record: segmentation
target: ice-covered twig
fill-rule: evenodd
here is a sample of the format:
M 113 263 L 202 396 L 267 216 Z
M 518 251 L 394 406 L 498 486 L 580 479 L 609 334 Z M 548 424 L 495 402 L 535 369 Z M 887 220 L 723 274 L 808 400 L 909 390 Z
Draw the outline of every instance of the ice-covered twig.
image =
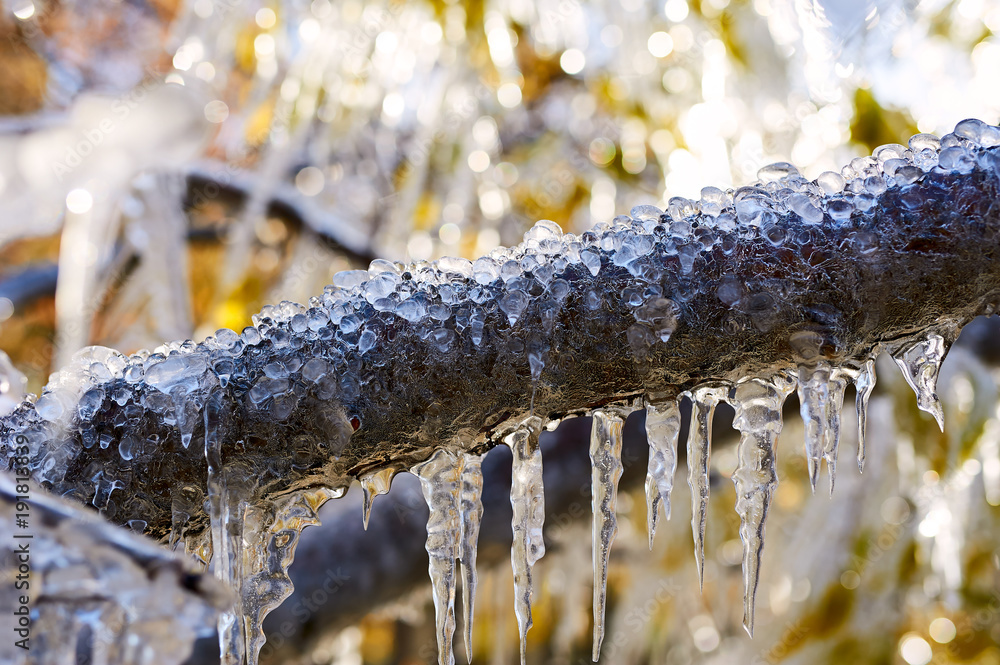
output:
M 0 595 L 5 631 L 9 637 L 0 644 L 0 660 L 11 664 L 29 663 L 29 655 L 45 654 L 31 662 L 76 662 L 100 657 L 109 663 L 182 663 L 188 656 L 195 638 L 211 628 L 211 622 L 228 601 L 226 590 L 212 577 L 196 571 L 190 563 L 123 528 L 110 524 L 75 504 L 49 496 L 36 485 L 0 472 L 0 533 L 2 537 L 0 574 L 11 583 L 8 592 Z
M 119 522 L 142 517 L 154 539 L 183 539 L 191 549 L 205 548 L 206 430 L 214 433 L 212 455 L 225 471 L 234 514 L 313 487 L 343 487 L 349 479 L 381 468 L 409 468 L 441 447 L 479 453 L 501 441 L 531 414 L 549 420 L 643 397 L 656 405 L 707 383 L 726 386 L 749 378 L 773 386 L 801 368 L 829 367 L 836 377 L 854 378 L 876 350 L 886 347 L 905 367 L 923 408 L 933 411 L 935 369 L 959 327 L 1000 303 L 999 129 L 967 120 L 942 139 L 920 135 L 810 182 L 787 163 L 762 168 L 761 182 L 729 192 L 706 187 L 699 201 L 672 198 L 666 212 L 646 205 L 577 237 L 548 222 L 537 223 L 518 247 L 497 250 L 473 263 L 459 258 L 407 266 L 375 260 L 369 270 L 339 273 L 328 290 L 305 306 L 287 303 L 265 308 L 244 332 L 221 331 L 201 344 L 177 343 L 129 358 L 105 349 L 84 351 L 75 364 L 55 375 L 38 402 L 24 404 L 3 422 L 2 438 L 27 437 L 34 477 L 57 492 L 74 494 Z M 742 516 L 763 541 L 763 523 L 771 488 L 749 484 Z M 818 428 L 838 425 L 829 405 L 818 404 Z M 824 459 L 836 458 L 835 435 L 822 432 Z M 771 469 L 737 469 L 740 478 L 771 477 Z M 769 423 L 747 403 L 745 422 Z M 219 404 L 208 429 L 205 404 Z M 764 449 L 753 460 L 774 461 Z

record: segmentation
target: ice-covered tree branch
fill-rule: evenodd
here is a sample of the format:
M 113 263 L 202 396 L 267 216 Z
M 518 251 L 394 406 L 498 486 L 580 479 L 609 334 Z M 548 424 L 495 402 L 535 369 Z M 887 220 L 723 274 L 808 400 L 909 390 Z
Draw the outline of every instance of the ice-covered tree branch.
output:
M 798 381 L 804 416 L 815 421 L 806 443 L 811 466 L 837 458 L 832 414 L 848 378 L 870 385 L 868 361 L 878 348 L 889 348 L 907 373 L 925 410 L 936 413 L 932 379 L 959 327 L 1000 303 L 999 131 L 978 121 L 965 121 L 943 139 L 918 134 L 907 146 L 886 146 L 812 182 L 784 163 L 763 168 L 760 183 L 729 192 L 706 187 L 699 202 L 674 198 L 666 211 L 644 206 L 578 237 L 540 221 L 518 247 L 498 250 L 474 262 L 453 258 L 408 266 L 376 260 L 368 271 L 341 272 L 325 293 L 304 306 L 287 303 L 265 308 L 243 333 L 221 331 L 203 343 L 174 343 L 130 358 L 105 349 L 90 349 L 52 379 L 44 394 L 2 421 L 4 442 L 23 436 L 31 451 L 22 465 L 51 490 L 90 503 L 117 522 L 142 519 L 150 536 L 205 552 L 210 541 L 222 576 L 243 580 L 239 593 L 258 615 L 288 591 L 259 590 L 260 581 L 290 561 L 297 528 L 313 519 L 316 505 L 357 476 L 375 491 L 395 469 L 408 469 L 440 450 L 458 463 L 507 438 L 526 484 L 511 491 L 529 497 L 538 429 L 545 420 L 598 410 L 608 434 L 594 438 L 595 482 L 606 488 L 609 521 L 594 532 L 614 536 L 614 446 L 624 409 L 645 398 L 669 440 L 671 401 L 686 390 L 694 396 L 697 418 L 711 417 L 711 405 L 723 398 L 734 402 L 742 440 L 737 481 L 748 587 L 748 627 L 752 627 L 752 598 L 767 506 L 774 483 L 772 443 L 780 426 L 779 406 Z M 227 541 L 220 530 L 233 516 L 279 545 L 242 578 L 218 562 Z M 444 465 L 421 470 L 434 488 L 444 483 Z M 525 552 L 530 590 L 531 514 L 525 514 Z M 652 495 L 663 499 L 670 485 L 658 484 L 651 464 Z M 660 473 L 672 472 L 671 457 L 659 455 Z M 817 396 L 830 384 L 831 402 Z

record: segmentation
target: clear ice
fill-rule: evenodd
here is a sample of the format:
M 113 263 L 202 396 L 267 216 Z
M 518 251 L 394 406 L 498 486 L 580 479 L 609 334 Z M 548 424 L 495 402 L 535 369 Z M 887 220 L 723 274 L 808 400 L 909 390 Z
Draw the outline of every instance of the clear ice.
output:
M 678 331 L 694 322 L 690 303 L 707 294 L 730 311 L 719 334 L 765 333 L 781 325 L 800 293 L 783 294 L 772 284 L 725 273 L 702 291 L 702 267 L 744 248 L 767 244 L 797 256 L 805 235 L 822 246 L 826 233 L 841 243 L 813 253 L 818 262 L 828 248 L 862 261 L 892 234 L 865 230 L 877 211 L 892 215 L 921 208 L 927 189 L 921 179 L 940 179 L 977 196 L 978 190 L 956 174 L 995 172 L 997 128 L 966 120 L 946 137 L 914 136 L 908 146 L 885 146 L 836 173 L 828 172 L 811 182 L 786 163 L 763 167 L 759 182 L 733 191 L 705 187 L 699 201 L 671 198 L 666 211 L 645 205 L 581 235 L 565 234 L 552 222 L 540 222 L 517 248 L 497 248 L 475 262 L 450 258 L 407 265 L 375 260 L 368 269 L 337 273 L 324 293 L 303 305 L 287 302 L 265 307 L 241 333 L 223 329 L 201 343 L 173 342 L 129 356 L 96 346 L 83 350 L 51 378 L 38 400 L 25 400 L 0 421 L 5 444 L 22 433 L 31 441 L 31 475 L 57 494 L 80 495 L 102 513 L 161 535 L 171 547 L 199 554 L 238 594 L 240 602 L 219 620 L 220 641 L 227 662 L 254 662 L 261 643 L 260 619 L 290 589 L 285 572 L 302 526 L 315 522 L 315 508 L 333 493 L 270 495 L 271 489 L 303 478 L 302 470 L 321 460 L 339 459 L 366 414 L 360 403 L 394 399 L 377 376 L 392 345 L 423 349 L 429 366 L 488 352 L 505 373 L 508 355 L 529 367 L 533 391 L 544 369 L 558 376 L 569 353 L 555 353 L 562 306 L 572 294 L 584 322 L 599 330 L 614 302 L 625 302 L 635 320 L 624 332 L 639 373 L 654 380 L 663 345 L 678 344 Z M 774 485 L 773 444 L 780 426 L 780 404 L 795 382 L 781 373 L 774 380 L 745 379 L 736 390 L 739 465 L 735 474 L 747 589 L 746 623 L 750 630 L 766 510 Z M 512 562 L 522 659 L 531 618 L 531 567 L 544 552 L 539 418 L 530 418 L 504 440 L 514 451 Z M 824 458 L 834 481 L 845 378 L 856 381 L 859 419 L 859 469 L 865 462 L 866 403 L 875 381 L 874 361 L 867 358 L 859 368 L 833 368 L 822 361 L 798 370 L 811 485 Z M 481 512 L 479 459 L 456 459 L 458 531 L 449 532 L 451 587 L 442 591 L 453 599 L 456 561 L 462 562 L 468 650 L 475 592 L 475 545 Z M 728 388 L 694 388 L 692 428 L 687 444 L 697 562 L 702 577 L 712 411 Z M 647 480 L 647 526 L 652 543 L 661 503 L 669 518 L 678 422 L 676 404 L 656 404 L 646 419 L 651 448 Z M 919 407 L 942 422 L 935 391 L 938 369 L 952 338 L 947 324 L 921 341 L 891 344 L 892 355 L 916 393 Z M 228 446 L 237 418 L 308 459 L 298 466 L 271 454 L 265 473 L 281 479 L 265 489 L 259 486 L 259 458 Z M 166 449 L 178 452 L 178 479 L 167 508 L 141 503 L 144 479 L 127 471 L 155 461 Z M 599 554 L 614 517 L 604 504 L 614 496 L 606 484 L 595 488 L 595 510 L 601 522 L 595 549 Z M 388 489 L 391 467 L 362 478 L 366 525 L 374 497 Z M 791 340 L 799 359 L 816 360 L 818 334 L 803 330 Z M 24 385 L 0 381 L 0 411 L 19 399 Z M 298 427 L 301 416 L 330 437 L 322 451 Z M 211 527 L 202 537 L 188 532 L 206 505 Z M 836 314 L 818 307 L 809 315 L 821 324 Z M 205 478 L 199 445 L 199 418 L 204 425 Z M 84 474 L 72 471 L 96 462 L 101 468 Z M 601 446 L 595 451 L 606 462 L 610 453 Z M 878 197 L 890 187 L 898 199 Z
M 687 444 L 688 483 L 691 491 L 692 501 L 692 518 L 691 522 L 695 556 L 700 586 L 703 587 L 704 571 L 704 539 L 710 490 L 710 465 L 712 422 L 716 405 L 727 397 L 729 389 L 726 385 L 706 385 L 694 389 L 689 394 L 692 404 L 691 424 Z
M 426 550 L 429 556 L 429 570 L 434 604 L 439 665 L 454 665 L 453 638 L 456 625 L 454 607 L 456 588 L 456 563 L 462 551 L 462 522 L 461 499 L 463 482 L 462 467 L 456 454 L 440 448 L 428 460 L 414 466 L 411 470 L 420 480 L 421 488 L 429 510 L 427 530 Z
M 262 624 L 268 612 L 279 605 L 293 590 L 288 574 L 301 531 L 307 526 L 318 524 L 318 509 L 328 500 L 341 495 L 343 491 L 326 488 L 296 491 L 269 501 L 253 504 L 243 498 L 251 482 L 250 475 L 238 465 L 223 466 L 221 452 L 225 416 L 220 395 L 213 391 L 203 408 L 211 548 L 211 571 L 234 590 L 236 598 L 234 605 L 220 614 L 218 620 L 218 635 L 223 665 L 256 665 L 259 652 L 265 642 Z
M 736 510 L 741 520 L 740 535 L 743 544 L 744 626 L 749 635 L 753 636 L 755 602 L 765 533 L 765 522 L 771 499 L 777 484 L 774 447 L 783 425 L 781 409 L 785 399 L 795 387 L 795 378 L 788 374 L 779 374 L 769 380 L 754 378 L 737 383 L 733 405 L 735 409 L 734 427 L 741 433 L 737 451 L 737 467 L 732 477 L 737 493 Z
M 665 516 L 669 520 L 671 512 L 670 494 L 672 490 L 677 463 L 677 448 L 680 425 L 680 413 L 676 400 L 671 399 L 667 402 L 656 404 L 647 401 L 645 427 L 649 449 L 649 458 L 645 486 L 647 505 L 647 529 L 650 550 L 652 548 L 659 516 L 659 507 L 662 503 Z
M 467 659 L 471 664 L 472 654 L 472 637 L 477 581 L 476 561 L 477 557 L 477 547 L 483 510 L 482 498 L 483 480 L 481 465 L 482 457 L 462 452 L 461 457 L 462 466 L 460 500 L 461 524 L 461 549 L 460 553 L 463 582 L 463 601 L 464 635 Z
M 398 470 L 390 467 L 378 470 L 361 477 L 360 482 L 363 492 L 363 525 L 365 530 L 367 530 L 373 503 L 376 496 L 385 494 L 389 491 L 392 479 Z
M 905 379 L 917 395 L 917 407 L 933 416 L 942 432 L 944 431 L 944 414 L 936 392 L 938 372 L 950 345 L 941 334 L 929 334 L 925 339 L 903 345 L 891 351 L 892 357 L 902 372 Z
M 798 371 L 798 392 L 805 433 L 805 445 L 810 485 L 815 494 L 821 459 L 826 461 L 830 477 L 830 492 L 832 496 L 835 484 L 837 457 L 840 437 L 842 404 L 846 387 L 846 374 L 823 361 L 811 366 L 801 366 Z
M 592 467 L 592 499 L 593 521 L 592 531 L 593 563 L 593 607 L 594 621 L 593 644 L 593 661 L 598 661 L 604 636 L 608 566 L 611 547 L 618 531 L 616 512 L 618 485 L 623 469 L 621 460 L 623 417 L 621 413 L 610 410 L 597 410 L 592 413 L 593 418 L 590 445 L 590 455 Z
M 800 367 L 799 372 L 798 390 L 800 405 L 800 410 L 805 432 L 805 449 L 810 483 L 813 493 L 815 493 L 825 437 L 826 413 L 829 402 L 829 388 L 831 369 L 827 364 L 821 363 L 814 367 Z
M 511 554 L 514 579 L 515 607 L 520 639 L 520 657 L 522 665 L 526 663 L 526 635 L 532 624 L 531 606 L 533 591 L 531 568 L 545 553 L 543 530 L 545 510 L 542 474 L 542 457 L 538 442 L 542 424 L 540 418 L 532 416 L 521 423 L 517 430 L 507 436 L 504 441 L 511 449 L 513 454 L 511 495 L 513 540 Z
M 866 434 L 868 401 L 876 382 L 875 362 L 874 358 L 869 358 L 861 366 L 854 380 L 856 392 L 856 408 L 858 419 L 858 451 L 857 456 L 859 472 L 863 472 L 866 455 Z

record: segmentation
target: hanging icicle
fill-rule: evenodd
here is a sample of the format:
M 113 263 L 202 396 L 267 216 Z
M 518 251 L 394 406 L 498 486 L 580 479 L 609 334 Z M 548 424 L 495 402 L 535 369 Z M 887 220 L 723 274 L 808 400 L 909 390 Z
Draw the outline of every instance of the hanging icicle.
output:
M 427 528 L 426 550 L 429 556 L 429 570 L 434 605 L 439 665 L 454 665 L 453 640 L 455 625 L 456 562 L 459 557 L 462 539 L 462 517 L 460 507 L 460 496 L 462 487 L 461 466 L 455 454 L 440 448 L 427 460 L 414 466 L 411 470 L 420 480 L 422 492 L 429 509 Z
M 517 617 L 520 639 L 520 653 L 522 665 L 526 663 L 526 635 L 532 624 L 531 607 L 533 590 L 531 568 L 545 553 L 543 529 L 545 511 L 542 472 L 542 458 L 538 443 L 542 420 L 536 416 L 531 416 L 521 423 L 517 430 L 504 439 L 513 452 L 511 500 L 513 512 L 512 525 L 514 537 L 511 551 L 515 593 L 515 613 Z
M 922 340 L 899 346 L 889 352 L 902 372 L 905 379 L 916 394 L 918 408 L 932 415 L 943 433 L 943 424 L 944 414 L 936 392 L 936 384 L 940 367 L 952 343 L 940 334 L 932 333 Z
M 476 562 L 478 541 L 483 509 L 482 499 L 483 479 L 481 465 L 483 456 L 460 453 L 460 460 L 462 464 L 460 498 L 461 526 L 461 549 L 460 553 L 463 584 L 463 607 L 465 648 L 467 659 L 471 664 L 472 656 L 472 636 L 477 580 Z
M 833 370 L 831 374 L 828 389 L 828 396 L 826 407 L 823 446 L 823 458 L 826 462 L 830 480 L 829 496 L 833 495 L 836 480 L 837 462 L 841 428 L 841 417 L 847 381 L 846 375 L 839 370 Z
M 676 400 L 671 400 L 660 404 L 646 403 L 646 416 L 645 427 L 649 449 L 649 459 L 645 487 L 647 503 L 647 529 L 650 550 L 652 546 L 659 517 L 659 507 L 662 503 L 666 519 L 670 519 L 671 511 L 670 499 L 677 463 L 677 448 L 680 425 L 680 413 Z
M 868 401 L 876 382 L 875 362 L 874 358 L 870 358 L 862 364 L 854 380 L 856 392 L 856 408 L 858 419 L 858 464 L 859 472 L 863 472 L 866 455 L 866 434 Z
M 695 388 L 687 394 L 692 402 L 691 424 L 687 442 L 688 481 L 692 498 L 692 518 L 691 522 L 695 555 L 700 587 L 703 588 L 704 572 L 704 539 L 710 490 L 710 465 L 712 424 L 715 408 L 719 402 L 726 399 L 730 389 L 728 385 L 710 384 Z
M 398 469 L 393 467 L 389 467 L 372 472 L 364 476 L 359 479 L 363 493 L 363 521 L 364 529 L 367 530 L 372 506 L 376 496 L 385 494 L 389 491 L 393 477 L 398 473 Z
M 604 634 L 608 566 L 610 551 L 618 530 L 616 512 L 618 485 L 623 469 L 621 461 L 622 433 L 624 418 L 614 410 L 598 410 L 591 413 L 593 417 L 590 446 L 590 455 L 592 466 L 592 499 L 593 519 L 592 536 L 593 558 L 593 611 L 594 615 L 593 660 L 598 661 Z
M 774 447 L 782 426 L 781 409 L 785 399 L 796 386 L 793 375 L 781 373 L 768 380 L 754 378 L 738 383 L 736 387 L 734 404 L 735 410 L 734 426 L 741 434 L 737 452 L 738 462 L 733 477 L 737 496 L 736 509 L 741 521 L 740 534 L 743 545 L 744 610 L 744 626 L 749 635 L 753 634 L 755 601 L 763 547 L 766 516 L 777 482 Z
M 800 412 L 803 422 L 805 434 L 805 450 L 808 468 L 809 481 L 813 492 L 815 494 L 820 464 L 823 454 L 829 399 L 829 391 L 831 368 L 827 363 L 821 362 L 814 366 L 801 366 L 798 371 L 798 393 L 800 404 Z

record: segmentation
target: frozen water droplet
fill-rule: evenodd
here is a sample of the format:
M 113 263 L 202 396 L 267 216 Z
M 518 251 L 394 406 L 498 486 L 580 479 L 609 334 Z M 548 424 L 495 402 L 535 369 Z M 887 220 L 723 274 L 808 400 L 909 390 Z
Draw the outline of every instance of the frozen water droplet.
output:
M 932 415 L 943 433 L 943 422 L 944 414 L 936 392 L 936 385 L 939 369 L 950 345 L 941 334 L 930 334 L 926 339 L 903 345 L 890 351 L 891 355 L 902 372 L 905 379 L 916 394 L 918 408 Z
M 456 590 L 456 562 L 460 554 L 462 523 L 460 506 L 461 480 L 461 465 L 454 453 L 439 448 L 428 460 L 414 466 L 411 470 L 420 480 L 422 491 L 429 510 L 427 530 L 426 550 L 429 556 L 429 575 L 431 580 L 434 605 L 439 665 L 454 665 L 453 638 L 455 627 L 454 603 Z
M 119 453 L 123 460 L 129 461 L 132 460 L 139 451 L 141 447 L 141 442 L 131 435 L 125 435 L 119 443 Z
M 593 517 L 592 536 L 594 581 L 593 586 L 593 611 L 594 615 L 593 660 L 598 661 L 604 636 L 608 565 L 611 547 L 618 531 L 616 512 L 618 485 L 623 469 L 621 461 L 622 431 L 624 420 L 620 414 L 611 411 L 600 410 L 592 412 L 593 419 L 590 446 L 590 455 L 592 466 L 592 503 Z
M 940 168 L 961 173 L 970 173 L 975 166 L 975 162 L 970 152 L 963 147 L 959 146 L 953 146 L 943 149 L 938 156 L 938 164 Z
M 652 297 L 634 310 L 633 314 L 638 322 L 648 324 L 656 336 L 663 342 L 669 341 L 670 337 L 676 329 L 678 321 L 676 304 L 671 300 L 661 297 Z
M 743 544 L 744 626 L 752 638 L 754 623 L 754 608 L 765 536 L 765 523 L 770 502 L 777 484 L 774 447 L 782 426 L 781 408 L 785 399 L 794 387 L 795 383 L 793 376 L 781 374 L 770 380 L 752 378 L 736 385 L 734 404 L 735 411 L 734 426 L 741 434 L 737 450 L 737 467 L 732 477 L 736 488 L 736 509 L 741 521 L 740 534 Z
M 427 306 L 422 297 L 413 297 L 398 303 L 395 307 L 395 313 L 402 318 L 412 323 L 417 323 L 427 315 Z
M 625 266 L 646 255 L 653 249 L 653 238 L 648 235 L 632 235 L 623 241 L 620 250 L 613 255 L 612 262 L 618 266 Z
M 822 210 L 815 206 L 809 196 L 801 193 L 796 193 L 789 196 L 786 202 L 790 210 L 799 215 L 805 224 L 818 224 L 822 222 L 824 217 Z
M 437 260 L 436 264 L 439 270 L 447 276 L 451 278 L 459 277 L 468 279 L 473 277 L 473 263 L 467 259 L 455 257 L 443 257 Z
M 663 505 L 665 517 L 669 520 L 671 512 L 670 496 L 677 464 L 677 446 L 680 427 L 680 413 L 675 399 L 662 404 L 647 403 L 645 428 L 649 447 L 649 456 L 645 488 L 647 503 L 647 527 L 650 550 L 652 547 L 659 515 L 659 505 Z
M 563 234 L 562 228 L 556 223 L 550 220 L 539 220 L 524 234 L 523 238 L 526 243 L 534 242 L 539 243 L 546 240 L 555 239 L 560 239 Z
M 528 297 L 524 292 L 516 290 L 508 293 L 500 299 L 498 306 L 508 317 L 510 325 L 514 325 L 526 307 L 528 302 Z
M 989 126 L 981 120 L 972 118 L 960 121 L 956 126 L 953 133 L 958 136 L 977 144 L 981 144 L 982 135 Z
M 363 493 L 363 521 L 364 529 L 367 530 L 372 506 L 376 496 L 386 494 L 389 490 L 391 485 L 392 479 L 399 470 L 390 467 L 390 468 L 381 469 L 368 474 L 359 479 Z
M 655 206 L 649 205 L 639 205 L 634 207 L 630 211 L 630 217 L 640 222 L 651 222 L 655 223 L 659 222 L 660 218 L 664 211 Z
M 856 407 L 858 418 L 858 452 L 857 456 L 859 472 L 863 472 L 866 454 L 866 429 L 868 401 L 876 382 L 875 361 L 873 357 L 863 363 L 854 381 L 856 390 Z
M 844 221 L 849 219 L 855 207 L 848 201 L 844 199 L 832 199 L 827 202 L 827 211 L 834 220 L 840 221 Z
M 370 277 L 374 277 L 380 274 L 388 272 L 397 275 L 401 274 L 400 266 L 393 262 L 385 259 L 375 259 L 370 264 L 368 271 Z
M 193 354 L 187 355 L 175 355 L 167 358 L 161 362 L 145 367 L 145 383 L 165 393 L 170 393 L 177 388 L 181 388 L 186 392 L 192 392 L 198 388 L 202 377 L 207 370 L 207 364 L 204 356 Z
M 798 169 L 791 164 L 786 162 L 776 162 L 762 167 L 757 171 L 757 179 L 764 183 L 773 182 L 792 176 L 800 175 Z
M 924 150 L 930 150 L 935 152 L 940 149 L 940 140 L 936 135 L 925 133 L 921 133 L 911 137 L 908 142 L 908 146 L 914 153 L 918 153 Z
M 599 251 L 589 248 L 580 251 L 581 262 L 585 265 L 592 275 L 596 277 L 601 268 L 601 256 Z
M 725 399 L 729 391 L 728 385 L 710 384 L 698 387 L 687 393 L 692 402 L 691 424 L 687 444 L 688 483 L 691 491 L 692 503 L 692 517 L 691 522 L 695 555 L 700 587 L 703 588 L 704 570 L 704 537 L 706 526 L 710 487 L 709 483 L 712 423 L 715 408 L 720 401 Z
M 532 624 L 531 605 L 533 590 L 531 568 L 545 553 L 543 530 L 545 508 L 542 475 L 542 458 L 538 443 L 538 439 L 542 423 L 540 417 L 532 416 L 523 421 L 516 431 L 505 437 L 505 443 L 511 448 L 513 455 L 511 492 L 513 541 L 511 551 L 512 568 L 514 573 L 515 609 L 519 630 L 521 663 L 526 664 L 526 635 Z
M 361 335 L 358 342 L 358 349 L 362 355 L 371 350 L 375 345 L 377 341 L 377 334 L 371 329 L 366 329 Z
M 487 257 L 482 257 L 473 262 L 473 275 L 476 282 L 482 285 L 490 285 L 500 277 L 500 269 L 496 262 L 491 258 Z
M 472 636 L 477 580 L 476 562 L 478 541 L 483 509 L 482 501 L 483 479 L 481 467 L 482 456 L 461 453 L 462 467 L 460 501 L 461 523 L 461 550 L 460 554 L 463 580 L 463 608 L 465 649 L 470 664 L 472 656 Z

